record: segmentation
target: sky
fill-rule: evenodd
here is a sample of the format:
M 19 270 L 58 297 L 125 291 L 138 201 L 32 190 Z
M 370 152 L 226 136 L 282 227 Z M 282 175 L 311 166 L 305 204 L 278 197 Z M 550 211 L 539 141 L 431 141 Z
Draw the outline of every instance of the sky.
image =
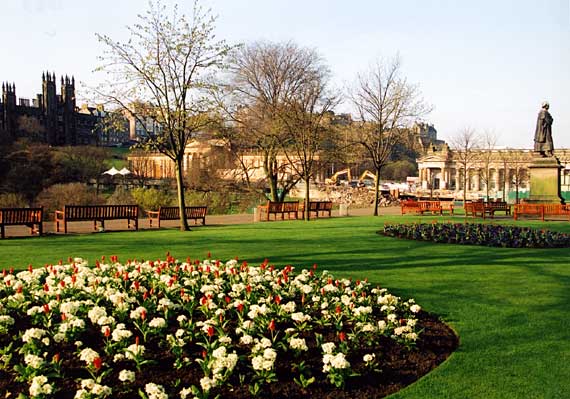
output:
M 357 73 L 364 71 L 378 59 L 390 59 L 399 53 L 402 63 L 402 73 L 410 83 L 417 84 L 424 98 L 434 109 L 423 120 L 434 125 L 441 139 L 450 140 L 465 128 L 495 135 L 499 146 L 531 148 L 538 111 L 543 101 L 548 101 L 553 119 L 553 137 L 555 148 L 570 148 L 570 0 L 456 0 L 200 0 L 200 4 L 210 8 L 216 19 L 216 36 L 231 43 L 247 43 L 260 40 L 280 42 L 292 40 L 299 45 L 316 49 L 332 71 L 332 84 L 340 93 L 354 81 Z M 73 0 L 0 0 L 0 81 L 15 82 L 18 98 L 34 98 L 41 90 L 41 73 L 46 70 L 55 72 L 57 79 L 63 74 L 75 75 L 78 98 L 103 79 L 102 73 L 93 72 L 104 49 L 94 34 L 105 34 L 118 41 L 127 41 L 127 27 L 137 22 L 137 15 L 148 9 L 146 0 L 99 0 L 84 2 Z M 178 0 L 180 10 L 191 15 L 193 0 Z M 337 112 L 351 111 L 350 104 L 346 102 L 338 107 Z M 174 0 L 162 0 L 167 5 L 174 4 Z

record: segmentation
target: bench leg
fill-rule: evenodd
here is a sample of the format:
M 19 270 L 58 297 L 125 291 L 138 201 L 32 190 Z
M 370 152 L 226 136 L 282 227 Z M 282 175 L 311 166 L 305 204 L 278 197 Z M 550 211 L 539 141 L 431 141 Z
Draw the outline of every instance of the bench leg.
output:
M 4 225 L 0 225 L 0 234 L 2 239 L 6 238 L 5 237 L 5 227 Z

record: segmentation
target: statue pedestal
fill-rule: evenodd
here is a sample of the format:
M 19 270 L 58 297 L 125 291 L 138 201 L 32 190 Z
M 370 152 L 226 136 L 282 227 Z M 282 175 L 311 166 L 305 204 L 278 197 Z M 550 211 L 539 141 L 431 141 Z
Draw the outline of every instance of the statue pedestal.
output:
M 561 197 L 560 186 L 560 172 L 562 168 L 557 158 L 552 156 L 550 157 L 535 157 L 529 166 L 530 174 L 530 192 L 528 202 L 559 203 L 564 203 L 564 199 Z

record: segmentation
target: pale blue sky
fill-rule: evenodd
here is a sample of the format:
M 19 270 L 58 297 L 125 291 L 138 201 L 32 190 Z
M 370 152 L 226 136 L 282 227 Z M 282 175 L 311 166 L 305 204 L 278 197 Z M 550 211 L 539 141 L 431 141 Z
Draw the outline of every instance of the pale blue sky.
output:
M 424 119 L 434 124 L 441 138 L 448 139 L 465 127 L 495 132 L 499 145 L 531 148 L 536 115 L 543 100 L 549 100 L 554 121 L 553 131 L 555 148 L 570 147 L 570 0 L 531 1 L 527 0 L 464 1 L 438 0 L 391 1 L 379 0 L 201 0 L 218 15 L 217 36 L 233 43 L 259 40 L 294 41 L 301 45 L 317 48 L 333 72 L 335 86 L 341 88 L 379 56 L 390 57 L 399 52 L 403 62 L 403 70 L 409 81 L 419 84 L 426 100 L 434 105 L 434 111 Z M 107 34 L 118 41 L 127 38 L 125 26 L 136 21 L 136 15 L 148 6 L 145 0 L 103 0 L 82 2 L 75 0 L 0 0 L 0 81 L 16 82 L 18 97 L 31 98 L 41 90 L 41 72 L 46 69 L 60 74 L 75 74 L 80 96 L 83 84 L 94 85 L 101 77 L 92 73 L 102 49 L 95 38 L 95 32 Z M 192 0 L 178 1 L 182 9 L 191 12 Z M 342 105 L 339 110 L 346 110 L 349 105 Z

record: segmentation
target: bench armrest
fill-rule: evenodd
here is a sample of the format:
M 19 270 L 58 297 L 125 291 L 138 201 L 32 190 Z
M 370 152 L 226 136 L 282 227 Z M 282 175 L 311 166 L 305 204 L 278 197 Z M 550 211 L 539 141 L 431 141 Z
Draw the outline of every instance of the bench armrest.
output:
M 55 214 L 57 218 L 58 215 L 62 216 L 64 215 L 64 211 L 60 210 L 55 210 Z
M 145 213 L 146 211 L 148 217 L 152 217 L 155 218 L 159 216 L 160 211 L 155 211 L 145 210 Z

